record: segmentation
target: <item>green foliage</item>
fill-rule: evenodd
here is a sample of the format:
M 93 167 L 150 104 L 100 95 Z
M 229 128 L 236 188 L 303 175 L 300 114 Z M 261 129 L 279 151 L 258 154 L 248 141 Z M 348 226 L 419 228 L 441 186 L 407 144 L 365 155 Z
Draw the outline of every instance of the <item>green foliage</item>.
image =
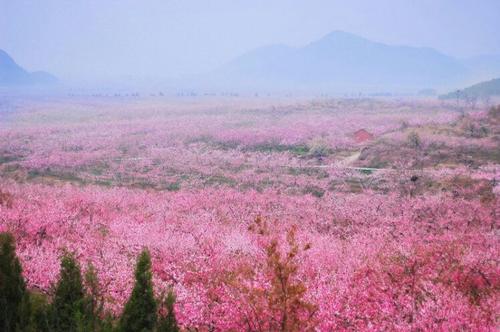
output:
M 299 156 L 304 156 L 308 154 L 309 152 L 309 147 L 304 145 L 292 145 L 289 150 L 293 153 Z
M 171 290 L 169 290 L 165 299 L 162 304 L 165 311 L 163 316 L 159 320 L 157 328 L 157 332 L 179 332 L 179 327 L 178 327 L 174 309 L 175 300 L 176 300 L 174 292 Z
M 116 331 L 113 324 L 114 320 L 113 316 L 112 316 L 109 314 L 107 314 L 101 322 L 100 328 L 100 332 L 112 332 Z
M 96 271 L 92 264 L 88 266 L 83 281 L 79 264 L 72 254 L 66 253 L 61 259 L 60 277 L 55 287 L 53 300 L 50 305 L 45 294 L 34 291 L 27 291 L 25 282 L 23 278 L 21 265 L 15 253 L 15 245 L 13 236 L 8 233 L 0 233 L 0 331 L 44 332 L 55 331 L 73 331 L 84 332 L 89 331 L 110 332 L 114 331 L 114 318 L 109 314 L 104 314 L 104 296 L 99 284 Z M 119 321 L 118 331 L 154 331 L 179 332 L 174 310 L 175 296 L 170 290 L 161 302 L 162 315 L 157 322 L 157 302 L 154 298 L 151 267 L 151 259 L 148 251 L 144 250 L 139 256 L 135 271 L 135 284 L 129 300 Z
M 0 331 L 14 331 L 21 322 L 21 309 L 26 305 L 22 303 L 27 301 L 26 294 L 26 286 L 22 274 L 22 268 L 15 252 L 15 242 L 13 236 L 8 233 L 0 233 Z
M 320 179 L 328 178 L 329 176 L 328 172 L 327 172 L 323 169 L 311 167 L 288 167 L 287 170 L 288 174 L 295 176 L 305 175 L 313 177 L 317 177 L 315 178 Z
M 243 147 L 243 151 L 254 151 L 270 153 L 279 152 L 289 152 L 298 156 L 306 156 L 309 152 L 310 149 L 308 145 L 300 144 L 292 145 L 282 144 L 278 142 L 267 142 L 263 143 L 257 144 L 247 147 Z
M 153 292 L 153 288 L 151 266 L 151 258 L 149 253 L 147 250 L 143 250 L 138 259 L 135 271 L 135 284 L 131 295 L 125 306 L 119 325 L 119 330 L 124 332 L 153 331 L 156 324 L 157 316 L 157 304 Z
M 216 185 L 231 186 L 235 186 L 237 182 L 233 179 L 229 177 L 227 177 L 223 175 L 211 175 L 205 180 L 204 184 L 210 186 Z
M 84 317 L 84 293 L 80 268 L 78 263 L 72 254 L 66 253 L 61 260 L 61 268 L 59 280 L 57 283 L 51 311 L 52 321 L 52 329 L 55 331 L 77 331 L 82 329 Z
M 165 189 L 169 191 L 176 191 L 180 190 L 180 184 L 177 182 L 172 182 L 170 183 L 169 183 L 165 185 Z
M 19 157 L 8 155 L 4 155 L 0 154 L 0 164 L 7 163 L 9 163 L 20 159 Z
M 106 326 L 107 322 L 102 320 L 104 309 L 104 301 L 102 291 L 100 287 L 96 271 L 93 265 L 89 263 L 84 277 L 84 281 L 86 293 L 84 299 L 84 319 L 80 323 L 84 331 L 101 331 L 109 329 Z
M 360 169 L 359 171 L 360 173 L 365 175 L 369 175 L 373 173 L 373 170 L 371 169 Z
M 36 292 L 27 293 L 21 309 L 21 319 L 20 330 L 26 332 L 46 332 L 51 331 L 49 324 L 49 306 L 46 295 L 42 293 Z
M 308 185 L 303 189 L 303 193 L 306 194 L 310 194 L 318 198 L 320 198 L 324 196 L 325 192 L 325 190 L 319 187 L 312 185 Z

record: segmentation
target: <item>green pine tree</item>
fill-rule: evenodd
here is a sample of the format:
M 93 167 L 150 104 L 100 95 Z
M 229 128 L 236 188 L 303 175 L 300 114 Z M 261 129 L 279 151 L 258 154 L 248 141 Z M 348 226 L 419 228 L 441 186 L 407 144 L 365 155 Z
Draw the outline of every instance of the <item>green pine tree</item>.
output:
M 55 293 L 52 305 L 52 329 L 55 331 L 62 331 L 66 332 L 80 330 L 84 316 L 84 292 L 82 282 L 81 270 L 78 263 L 72 254 L 66 253 L 61 260 L 61 267 L 60 276 L 56 286 Z
M 179 327 L 178 327 L 174 309 L 175 300 L 176 300 L 174 292 L 171 290 L 169 290 L 165 299 L 163 303 L 165 310 L 165 316 L 161 317 L 158 323 L 157 332 L 179 332 Z
M 0 234 L 0 330 L 6 332 L 16 330 L 21 322 L 21 312 L 27 300 L 26 291 L 26 285 L 22 275 L 22 268 L 15 252 L 15 242 L 13 236 L 9 233 L 4 232 Z
M 86 293 L 84 301 L 84 326 L 83 331 L 101 331 L 103 322 L 102 318 L 104 309 L 104 302 L 96 271 L 93 265 L 90 263 L 87 268 L 85 275 L 85 283 Z
M 107 313 L 101 323 L 100 330 L 100 332 L 116 332 L 116 331 L 114 327 L 114 317 L 109 313 Z
M 121 318 L 119 324 L 119 330 L 125 332 L 153 331 L 156 325 L 157 313 L 157 304 L 153 293 L 153 289 L 150 254 L 147 250 L 143 250 L 138 259 L 135 271 L 135 284 L 131 296 L 126 304 Z
M 23 301 L 21 312 L 21 320 L 20 327 L 17 331 L 30 332 L 49 332 L 49 319 L 48 312 L 49 306 L 46 295 L 42 293 L 33 291 L 31 292 L 27 292 L 24 300 Z

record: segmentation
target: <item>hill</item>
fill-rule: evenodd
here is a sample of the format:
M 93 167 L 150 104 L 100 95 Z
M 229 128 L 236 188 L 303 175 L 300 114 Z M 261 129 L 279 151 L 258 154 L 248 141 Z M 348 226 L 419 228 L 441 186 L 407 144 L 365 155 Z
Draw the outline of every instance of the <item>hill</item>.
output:
M 0 86 L 12 86 L 35 85 L 40 85 L 53 84 L 57 82 L 57 78 L 50 74 L 42 71 L 32 72 L 31 73 L 27 71 L 16 63 L 4 50 L 0 50 Z
M 393 89 L 397 90 L 447 86 L 462 79 L 469 73 L 469 69 L 458 60 L 430 48 L 388 45 L 376 42 L 342 31 L 335 31 L 303 47 L 296 48 L 280 45 L 273 45 L 252 51 L 237 58 L 217 70 L 213 76 L 214 82 L 221 81 L 239 87 L 247 87 L 315 89 L 354 89 L 366 90 Z
M 458 90 L 460 95 L 464 96 L 473 97 L 485 97 L 500 96 L 500 78 L 496 78 L 498 79 L 494 79 L 487 81 L 478 83 L 468 87 L 461 90 Z M 440 96 L 440 98 L 444 99 L 457 98 L 457 91 L 454 91 L 447 94 Z

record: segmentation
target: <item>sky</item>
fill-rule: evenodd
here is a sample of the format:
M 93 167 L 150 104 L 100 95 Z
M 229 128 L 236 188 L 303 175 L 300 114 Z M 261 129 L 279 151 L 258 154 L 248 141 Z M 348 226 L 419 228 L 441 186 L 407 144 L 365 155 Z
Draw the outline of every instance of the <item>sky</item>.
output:
M 444 53 L 458 57 L 468 57 L 483 54 L 500 54 L 500 0 L 292 0 L 42 0 L 0 0 L 0 48 L 9 53 L 20 65 L 29 70 L 46 70 L 66 80 L 121 78 L 119 77 L 168 78 L 207 72 L 252 49 L 271 44 L 286 44 L 292 46 L 301 46 L 318 39 L 334 30 L 344 30 L 382 43 L 432 47 Z

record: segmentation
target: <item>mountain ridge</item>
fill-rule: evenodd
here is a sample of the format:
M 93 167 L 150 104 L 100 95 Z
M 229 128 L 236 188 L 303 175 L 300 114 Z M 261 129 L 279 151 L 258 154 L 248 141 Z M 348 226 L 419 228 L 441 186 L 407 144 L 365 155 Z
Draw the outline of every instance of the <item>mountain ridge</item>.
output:
M 391 45 L 373 41 L 351 33 L 337 30 L 301 47 L 294 47 L 278 44 L 274 44 L 254 49 L 235 58 L 213 72 L 212 76 L 213 82 L 222 81 L 237 87 L 250 88 L 254 87 L 294 89 L 321 89 L 325 90 L 338 88 L 368 90 L 416 90 L 426 88 L 448 89 L 459 84 L 472 81 L 478 64 L 462 61 L 429 47 L 416 47 L 401 45 Z M 481 70 L 488 73 L 487 66 Z
M 440 96 L 441 99 L 450 99 L 460 97 L 466 98 L 467 97 L 471 97 L 475 98 L 500 96 L 500 78 L 499 78 L 489 80 L 480 82 L 464 88 L 459 90 L 456 90 Z
M 42 71 L 29 72 L 17 64 L 13 58 L 6 52 L 0 49 L 0 86 L 16 86 L 39 85 L 48 85 L 57 83 L 57 78 L 49 73 Z

